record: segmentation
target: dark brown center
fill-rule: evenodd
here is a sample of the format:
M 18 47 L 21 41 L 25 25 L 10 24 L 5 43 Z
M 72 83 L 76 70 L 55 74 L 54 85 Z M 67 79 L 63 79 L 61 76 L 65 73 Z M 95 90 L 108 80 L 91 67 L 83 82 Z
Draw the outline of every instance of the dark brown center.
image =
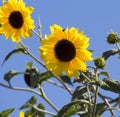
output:
M 70 61 L 75 57 L 76 53 L 76 49 L 73 43 L 66 39 L 61 39 L 63 40 L 58 41 L 55 46 L 54 49 L 55 54 L 56 58 L 63 62 L 69 62 Z
M 12 27 L 18 29 L 22 27 L 24 21 L 23 18 L 22 14 L 18 11 L 14 11 L 10 14 L 9 18 L 9 22 Z

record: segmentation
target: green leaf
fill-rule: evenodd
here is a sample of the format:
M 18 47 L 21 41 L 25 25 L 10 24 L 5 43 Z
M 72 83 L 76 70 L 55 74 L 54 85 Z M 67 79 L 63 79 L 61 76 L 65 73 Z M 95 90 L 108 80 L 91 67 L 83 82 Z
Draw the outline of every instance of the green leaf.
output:
M 99 73 L 99 75 L 103 75 L 107 77 L 108 78 L 110 78 L 109 73 L 105 71 L 103 71 Z
M 113 80 L 109 78 L 104 78 L 102 81 L 106 83 L 106 88 L 105 86 L 101 87 L 103 86 L 100 87 L 106 90 L 113 91 L 111 92 L 119 93 L 120 95 L 120 83 L 117 81 Z
M 31 116 L 33 117 L 45 117 L 45 113 L 39 111 L 33 108 L 30 108 L 30 110 L 28 110 L 25 112 L 25 116 L 33 115 Z M 40 103 L 40 105 L 39 103 L 37 107 L 43 110 L 45 110 L 44 105 Z
M 24 105 L 19 108 L 22 109 L 33 107 L 31 106 L 34 105 L 35 105 L 37 101 L 36 97 L 34 96 L 32 96 Z
M 73 84 L 71 80 L 71 78 L 70 78 L 66 75 L 61 75 L 60 78 L 66 83 L 70 85 L 74 85 Z
M 97 117 L 100 116 L 98 117 L 102 116 L 103 112 L 107 111 L 106 110 L 106 104 L 104 103 L 98 103 L 96 106 L 96 115 Z
M 41 112 L 38 111 L 34 109 L 34 110 L 36 117 L 45 117 L 45 113 Z M 37 107 L 40 109 L 45 110 L 45 109 L 44 105 L 40 103 Z
M 77 100 L 75 99 L 79 100 L 77 99 L 81 100 L 79 99 L 85 99 L 86 97 L 85 93 L 87 92 L 87 88 L 84 86 L 78 86 L 75 90 L 72 97 L 72 100 Z
M 11 79 L 11 78 L 15 76 L 21 74 L 25 74 L 22 72 L 10 71 L 4 75 L 4 80 L 6 80 L 9 84 Z
M 26 110 L 25 115 L 27 117 L 30 115 L 33 115 L 33 110 L 31 108 L 30 110 Z
M 99 80 L 93 83 L 90 84 L 92 84 L 100 86 L 101 88 L 105 90 L 112 91 L 112 92 L 120 94 L 120 82 L 113 80 L 109 78 L 104 78 L 103 80 Z
M 92 72 L 86 71 L 86 72 L 84 72 L 84 75 L 81 72 L 80 75 L 78 79 L 74 79 L 73 83 L 79 82 L 78 83 L 87 83 L 88 82 L 88 79 L 87 80 L 85 76 L 87 76 L 88 78 L 93 79 L 94 75 Z M 84 75 L 85 75 L 85 76 Z M 94 79 L 95 79 L 95 78 Z
M 39 75 L 38 79 L 39 77 L 38 81 L 40 84 L 45 81 L 52 77 L 53 76 L 51 72 L 49 71 L 47 71 L 43 73 L 39 73 Z
M 12 55 L 16 53 L 21 53 L 19 52 L 24 53 L 25 53 L 25 50 L 22 48 L 17 48 L 19 49 L 15 49 L 8 53 L 5 58 L 2 64 L 3 65 Z
M 78 109 L 82 108 L 79 106 L 82 104 L 89 104 L 89 102 L 85 100 L 81 100 L 73 102 L 72 102 L 66 105 L 58 112 L 57 117 L 70 117 L 72 115 L 79 114 L 77 113 L 81 111 Z M 84 110 L 84 112 L 85 112 L 85 111 Z
M 25 72 L 24 77 L 25 83 L 30 87 L 35 88 L 39 85 L 37 84 L 40 84 L 53 76 L 51 72 L 49 71 L 47 71 L 43 73 L 39 72 L 38 69 L 32 67 L 31 69 L 27 69 Z
M 10 108 L 10 109 L 5 110 L 0 113 L 0 117 L 8 117 L 14 110 L 14 108 Z

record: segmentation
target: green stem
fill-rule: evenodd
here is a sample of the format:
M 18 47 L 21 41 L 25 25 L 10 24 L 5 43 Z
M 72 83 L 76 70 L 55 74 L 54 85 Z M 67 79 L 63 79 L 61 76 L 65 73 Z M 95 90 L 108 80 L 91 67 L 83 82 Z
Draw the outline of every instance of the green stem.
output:
M 119 51 L 120 51 L 120 45 L 118 44 L 120 43 L 116 43 L 116 46 L 118 50 Z M 120 52 L 119 52 L 119 56 L 120 54 Z
M 81 75 L 86 78 L 89 82 L 91 82 L 90 78 L 83 73 L 81 71 Z
M 90 92 L 88 84 L 86 84 L 88 94 L 89 104 L 90 116 L 91 117 L 91 113 L 92 115 L 91 111 L 92 113 L 92 106 L 91 108 L 92 102 Z
M 24 91 L 31 92 L 35 94 L 36 94 L 42 98 L 52 107 L 54 107 L 52 108 L 58 112 L 58 109 L 52 104 L 53 103 L 49 101 L 45 94 L 43 90 L 41 90 L 41 93 L 35 90 L 26 88 L 12 87 L 6 85 L 2 83 L 0 83 L 0 86 L 10 89 L 15 90 Z
M 52 82 L 54 81 L 48 79 L 46 82 L 47 82 L 60 88 L 66 89 L 65 88 L 62 84 L 57 84 L 56 82 Z M 70 90 L 71 90 L 71 89 L 70 88 Z
M 39 59 L 37 59 L 33 54 L 32 55 L 30 51 L 29 53 L 29 51 L 24 45 L 21 41 L 20 44 L 27 53 L 29 56 L 30 56 L 42 66 L 45 68 L 45 65 L 42 64 Z
M 96 109 L 97 100 L 98 94 L 98 86 L 96 86 L 95 96 L 94 101 L 93 110 L 92 117 L 95 117 Z
M 107 99 L 100 93 L 98 93 L 99 96 L 104 102 L 108 107 L 109 108 L 111 108 L 111 106 Z M 112 109 L 109 109 L 109 110 L 111 113 L 112 117 L 115 117 L 115 115 Z
M 33 29 L 32 29 L 33 33 L 37 35 L 38 36 L 41 41 L 42 39 L 41 35 L 40 35 Z
M 116 46 L 119 51 L 120 49 L 120 47 L 118 43 L 116 43 Z
M 99 86 L 96 86 L 95 92 L 94 103 L 93 108 L 92 117 L 95 117 L 96 115 L 95 116 L 96 112 L 96 106 L 97 102 L 98 92 Z M 97 68 L 93 71 L 95 72 L 96 80 L 97 82 L 98 78 Z
M 56 107 L 47 97 L 42 87 L 43 86 L 38 85 L 38 87 L 41 93 L 41 97 L 53 108 L 56 112 L 60 112 L 59 111 Z
M 8 86 L 2 83 L 0 83 L 0 86 L 10 89 L 15 90 L 24 91 L 31 92 L 38 95 L 38 96 L 42 96 L 40 95 L 42 94 L 37 91 L 32 89 L 25 88 L 13 87 Z
M 42 66 L 46 69 L 47 69 L 45 65 L 42 64 L 39 60 L 40 59 L 37 59 L 34 55 L 30 53 L 28 49 L 26 48 L 22 42 L 20 42 L 21 45 L 25 50 L 30 57 L 31 57 Z M 60 77 L 54 76 L 54 77 L 58 79 L 65 88 L 70 94 L 71 96 L 72 94 L 71 90 L 66 86 L 66 85 Z
M 66 85 L 62 79 L 58 76 L 55 77 L 54 75 L 54 77 L 58 79 L 65 88 L 69 93 L 71 96 L 73 93 Z
M 32 105 L 33 108 L 40 112 L 41 112 L 54 116 L 57 114 L 44 110 Z

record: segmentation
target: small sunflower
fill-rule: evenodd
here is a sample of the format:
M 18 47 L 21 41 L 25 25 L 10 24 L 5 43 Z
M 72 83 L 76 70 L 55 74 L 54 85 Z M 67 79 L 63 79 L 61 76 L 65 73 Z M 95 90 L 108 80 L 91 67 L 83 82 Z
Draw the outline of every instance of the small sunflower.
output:
M 46 35 L 45 34 L 45 39 L 41 41 L 42 46 L 40 48 L 41 54 L 41 58 L 43 59 L 48 70 L 52 71 L 54 75 L 58 76 L 62 74 L 60 73 L 64 73 L 63 72 L 70 77 L 74 76 L 75 77 L 77 78 L 78 76 L 78 71 L 82 71 L 84 72 L 87 70 L 85 62 L 88 61 L 92 60 L 92 53 L 86 49 L 89 45 L 89 38 L 81 31 L 82 32 L 78 32 L 78 29 L 73 27 L 69 29 L 68 28 L 64 29 L 60 26 L 56 24 L 54 24 L 54 25 L 50 27 L 51 33 L 52 34 Z
M 24 0 L 8 0 L 8 2 L 5 2 L 0 8 L 0 23 L 1 25 L 0 30 L 0 34 L 4 34 L 6 38 L 7 39 L 11 37 L 13 42 L 18 42 L 20 41 L 20 37 L 26 38 L 32 35 L 31 28 L 32 30 L 35 26 L 34 25 L 34 21 L 31 17 L 30 15 L 33 11 L 34 9 L 31 7 L 27 7 L 25 6 L 25 2 L 22 1 Z
M 24 114 L 24 113 L 25 112 L 21 111 L 20 110 L 19 117 L 25 117 Z
M 25 117 L 25 115 L 23 111 L 20 111 L 19 116 L 20 117 Z M 28 115 L 27 117 L 32 117 L 32 115 Z

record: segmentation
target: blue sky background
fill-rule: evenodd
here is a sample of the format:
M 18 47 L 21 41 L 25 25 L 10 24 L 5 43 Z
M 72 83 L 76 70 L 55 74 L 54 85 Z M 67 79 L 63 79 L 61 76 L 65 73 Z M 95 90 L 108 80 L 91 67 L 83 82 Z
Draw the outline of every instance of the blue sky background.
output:
M 66 26 L 70 27 L 74 26 L 84 31 L 86 35 L 90 38 L 90 44 L 89 49 L 90 49 L 94 50 L 93 57 L 101 56 L 103 51 L 105 51 L 114 48 L 114 46 L 112 45 L 108 45 L 106 42 L 106 37 L 109 31 L 110 32 L 111 32 L 111 28 L 114 32 L 116 32 L 120 33 L 120 1 L 118 0 L 83 0 L 33 0 L 23 0 L 26 2 L 27 6 L 33 6 L 35 9 L 33 13 L 32 12 L 32 16 L 35 21 L 36 27 L 38 26 L 38 17 L 39 19 L 40 17 L 43 28 L 42 26 L 42 35 L 50 33 L 49 26 L 55 24 L 55 23 L 61 25 L 64 29 Z M 16 108 L 14 112 L 12 114 L 13 117 L 18 117 L 19 107 L 27 101 L 31 96 L 36 95 L 31 93 L 10 90 L 2 87 L 0 87 L 0 111 L 2 111 L 9 108 Z M 5 66 L 0 66 L 0 82 L 7 84 L 3 79 L 4 74 L 10 70 L 23 71 L 25 71 L 25 66 L 27 61 L 33 61 L 35 66 L 39 68 L 40 71 L 44 71 L 42 67 L 35 62 L 34 61 L 34 60 L 27 56 L 17 54 L 13 56 L 3 65 Z M 64 105 L 70 102 L 71 97 L 70 97 L 69 93 L 52 85 L 48 83 L 44 83 L 44 88 L 47 94 L 47 95 L 50 99 L 59 109 Z M 110 58 L 107 62 L 107 67 L 104 69 L 109 72 L 112 79 L 117 80 L 119 81 L 120 73 L 120 60 L 117 59 L 118 55 L 115 56 Z M 5 36 L 0 36 L 0 44 L 1 42 L 0 51 L 0 63 L 1 65 L 7 53 L 14 49 L 14 46 L 17 44 L 12 42 L 11 40 L 6 41 L 4 37 Z M 39 53 L 38 49 L 40 45 L 39 40 L 37 36 L 33 34 L 34 35 L 27 40 L 23 40 L 24 44 L 26 44 L 29 48 L 32 53 L 38 58 L 39 58 Z M 12 79 L 12 83 L 14 86 L 21 87 L 27 87 L 25 83 L 24 84 L 23 76 L 21 75 Z M 42 99 L 38 97 L 38 102 L 42 102 L 46 105 L 46 109 L 54 112 Z M 108 92 L 108 94 L 109 94 L 113 97 L 117 96 L 116 94 L 112 93 L 112 94 Z M 120 115 L 119 111 L 116 116 Z M 109 115 L 109 112 L 106 114 Z M 93 65 L 92 62 L 91 65 Z

